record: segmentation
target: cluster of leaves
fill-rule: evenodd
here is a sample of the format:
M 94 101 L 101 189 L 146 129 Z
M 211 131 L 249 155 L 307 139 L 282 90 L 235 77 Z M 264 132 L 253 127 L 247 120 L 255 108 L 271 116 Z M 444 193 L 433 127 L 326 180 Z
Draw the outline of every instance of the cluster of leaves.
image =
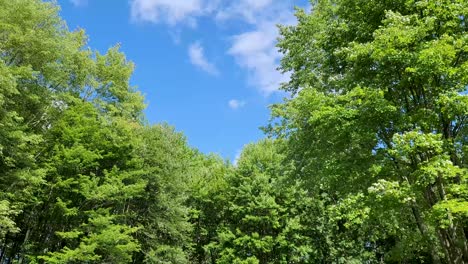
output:
M 289 179 L 288 167 L 284 162 L 284 157 L 281 153 L 282 143 L 278 141 L 264 140 L 254 144 L 247 145 L 237 163 L 235 168 L 230 167 L 222 169 L 211 168 L 211 177 L 203 177 L 204 184 L 214 186 L 193 197 L 193 203 L 192 207 L 196 216 L 194 217 L 196 229 L 193 237 L 198 248 L 193 254 L 193 263 L 310 263 L 320 259 L 315 252 L 312 224 L 308 222 L 309 215 L 315 213 L 316 208 L 299 182 Z
M 291 73 L 291 80 L 282 87 L 296 95 L 272 107 L 273 121 L 267 131 L 287 141 L 286 159 L 294 165 L 293 175 L 303 181 L 306 189 L 319 196 L 315 202 L 324 206 L 323 222 L 327 228 L 323 235 L 327 237 L 325 262 L 348 263 L 396 262 L 401 263 L 468 263 L 468 206 L 467 201 L 468 171 L 467 132 L 468 98 L 466 94 L 468 83 L 468 39 L 467 26 L 468 2 L 464 0 L 399 0 L 395 1 L 321 0 L 313 2 L 310 14 L 301 10 L 297 11 L 298 25 L 280 27 L 282 36 L 278 45 L 285 56 L 281 64 L 282 71 Z
M 184 137 L 166 125 L 148 126 L 145 122 L 142 112 L 144 108 L 143 97 L 128 83 L 134 67 L 116 47 L 110 48 L 106 54 L 90 51 L 83 30 L 70 32 L 58 14 L 56 3 L 36 0 L 0 0 L 0 224 L 0 263 L 155 263 L 182 263 L 188 259 L 184 249 L 190 247 L 190 225 L 188 221 L 188 208 L 185 204 L 187 190 L 183 180 L 194 152 L 187 146 Z

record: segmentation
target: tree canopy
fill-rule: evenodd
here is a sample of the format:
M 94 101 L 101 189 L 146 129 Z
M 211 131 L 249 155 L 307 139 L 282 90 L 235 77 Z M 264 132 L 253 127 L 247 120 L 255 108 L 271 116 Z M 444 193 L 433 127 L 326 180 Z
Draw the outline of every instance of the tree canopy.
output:
M 89 48 L 84 30 L 70 31 L 58 13 L 59 7 L 55 2 L 36 0 L 0 0 L 0 263 L 243 263 L 247 264 L 290 263 L 468 263 L 468 22 L 468 2 L 464 0 L 325 0 L 311 1 L 311 11 L 297 10 L 297 25 L 280 27 L 278 47 L 283 54 L 279 70 L 292 76 L 281 88 L 291 94 L 283 102 L 271 106 L 271 120 L 264 128 L 267 138 L 245 146 L 239 159 L 233 164 L 213 154 L 207 155 L 189 146 L 183 134 L 166 124 L 148 124 L 144 114 L 144 97 L 129 83 L 134 67 L 116 45 L 103 54 Z

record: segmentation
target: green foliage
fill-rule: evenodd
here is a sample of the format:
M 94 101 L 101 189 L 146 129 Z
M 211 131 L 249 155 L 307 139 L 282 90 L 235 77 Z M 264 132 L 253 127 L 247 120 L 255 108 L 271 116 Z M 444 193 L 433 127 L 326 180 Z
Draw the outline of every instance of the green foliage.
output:
M 140 130 L 142 139 L 136 151 L 141 157 L 142 174 L 138 177 L 145 180 L 146 184 L 140 198 L 132 199 L 127 210 L 133 211 L 132 216 L 135 222 L 143 226 L 136 234 L 142 246 L 142 252 L 134 259 L 146 263 L 186 263 L 188 258 L 186 250 L 190 247 L 190 236 L 191 226 L 188 221 L 189 208 L 185 205 L 188 195 L 186 181 L 189 171 L 192 152 L 188 147 L 184 137 L 180 133 L 176 133 L 173 128 L 166 125 L 149 126 Z
M 190 229 L 185 202 L 187 196 L 179 186 L 191 155 L 184 139 L 167 126 L 146 127 L 143 123 L 143 97 L 128 83 L 134 67 L 115 46 L 105 54 L 94 53 L 87 46 L 87 38 L 83 31 L 70 32 L 59 16 L 57 3 L 35 0 L 0 1 L 0 105 L 0 202 L 0 263 L 7 261 L 50 263 L 127 263 L 151 256 L 155 262 L 165 259 L 163 251 L 173 259 L 186 258 L 181 248 L 188 247 L 188 233 Z
M 272 108 L 272 123 L 265 130 L 274 138 L 247 145 L 234 166 L 216 155 L 204 155 L 189 147 L 184 136 L 166 124 L 150 125 L 145 124 L 143 96 L 129 83 L 134 66 L 115 45 L 103 54 L 90 50 L 84 30 L 70 31 L 58 14 L 56 2 L 35 0 L 0 0 L 0 263 L 236 263 L 240 264 L 297 263 L 468 263 L 468 118 L 468 42 L 467 25 L 468 3 L 464 0 L 389 0 L 375 1 L 353 0 L 312 0 L 311 13 L 298 9 L 296 26 L 280 26 L 281 36 L 278 46 L 284 54 L 280 70 L 291 73 L 291 80 L 282 87 L 294 95 Z
M 328 244 L 332 262 L 405 262 L 464 263 L 468 261 L 466 230 L 466 196 L 462 195 L 466 185 L 466 137 L 467 37 L 465 15 L 468 10 L 466 1 L 363 1 L 338 0 L 313 2 L 311 14 L 299 10 L 297 14 L 298 22 L 296 26 L 282 27 L 279 48 L 285 55 L 281 64 L 281 70 L 292 73 L 291 81 L 283 87 L 297 95 L 272 108 L 273 120 L 280 120 L 269 127 L 269 132 L 287 140 L 287 159 L 293 162 L 296 176 L 303 180 L 307 189 L 321 194 L 326 209 L 325 224 L 337 225 L 337 229 L 325 232 L 333 243 Z
M 65 246 L 61 251 L 51 253 L 47 256 L 38 257 L 49 263 L 81 263 L 85 262 L 90 263 L 129 263 L 132 259 L 132 253 L 139 249 L 139 245 L 131 235 L 132 233 L 136 232 L 137 228 L 132 228 L 122 225 L 116 225 L 113 221 L 114 217 L 105 212 L 100 212 L 96 213 L 92 213 L 88 223 L 81 226 L 87 235 L 81 238 L 81 242 L 77 248 L 71 249 Z M 59 233 L 62 238 L 76 238 L 84 232 L 71 231 Z
M 283 157 L 279 151 L 281 143 L 267 140 L 258 143 L 246 146 L 236 166 L 236 171 L 226 178 L 229 187 L 226 191 L 226 202 L 223 222 L 217 232 L 217 239 L 210 246 L 211 250 L 215 249 L 219 255 L 218 263 L 309 263 L 312 258 L 312 239 L 308 235 L 309 228 L 305 224 L 307 214 L 311 212 L 309 207 L 311 202 L 306 193 L 296 182 L 289 182 L 286 174 L 288 166 L 283 166 Z
M 11 208 L 10 207 L 9 202 L 4 200 L 5 201 L 0 201 L 0 238 L 4 238 L 5 234 L 9 232 L 14 233 L 18 232 L 18 228 L 17 228 L 15 223 L 12 219 L 12 215 L 13 216 L 19 213 Z
M 226 178 L 228 174 L 232 173 L 234 168 L 215 155 L 205 156 L 199 153 L 195 153 L 190 169 L 189 186 L 190 197 L 188 201 L 190 208 L 190 221 L 193 227 L 191 235 L 192 239 L 192 248 L 190 256 L 191 263 L 211 263 L 216 262 L 218 255 L 218 249 L 211 243 L 216 241 L 218 229 L 225 218 L 225 208 L 227 201 L 226 193 L 229 187 Z

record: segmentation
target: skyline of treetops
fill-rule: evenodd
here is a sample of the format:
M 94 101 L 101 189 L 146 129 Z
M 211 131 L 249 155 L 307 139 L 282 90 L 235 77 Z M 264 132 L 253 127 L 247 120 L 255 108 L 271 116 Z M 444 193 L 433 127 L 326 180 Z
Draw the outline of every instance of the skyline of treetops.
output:
M 56 1 L 28 0 L 0 0 L 0 264 L 69 263 L 187 263 L 209 264 L 370 263 L 415 263 L 468 264 L 468 41 L 468 0 L 318 0 L 296 9 L 294 20 L 279 24 L 276 44 L 278 65 L 277 74 L 288 76 L 271 91 L 280 90 L 284 99 L 260 104 L 269 114 L 260 131 L 262 138 L 245 145 L 234 162 L 215 154 L 209 154 L 189 144 L 190 136 L 164 122 L 155 122 L 147 114 L 147 90 L 135 84 L 135 64 L 121 42 L 108 47 L 93 47 L 93 36 L 82 29 L 70 30 Z M 273 1 L 228 3 L 211 0 L 163 3 L 153 0 L 131 0 L 130 7 L 157 12 L 144 18 L 156 24 L 162 16 L 170 26 L 185 20 L 195 30 L 198 19 L 225 11 L 223 21 L 227 24 L 232 14 L 241 14 L 257 28 L 262 26 L 253 14 L 263 8 L 267 14 L 288 14 L 289 8 Z M 225 69 L 206 62 L 198 65 L 231 88 Z M 186 75 L 182 66 L 166 68 L 174 77 L 174 85 L 159 90 L 178 88 L 177 78 L 195 82 L 197 77 Z M 200 115 L 195 126 L 203 132 L 216 129 L 222 124 Z M 171 103 L 191 109 L 182 98 L 194 96 L 183 87 Z M 203 61 L 202 41 L 189 53 Z M 271 45 L 270 38 L 253 38 L 255 45 Z M 239 109 L 252 102 L 239 100 L 231 108 Z M 257 71 L 272 60 L 249 65 Z M 245 61 L 258 60 L 255 50 Z M 252 10 L 231 8 L 251 5 Z M 104 24 L 110 32 L 117 28 Z

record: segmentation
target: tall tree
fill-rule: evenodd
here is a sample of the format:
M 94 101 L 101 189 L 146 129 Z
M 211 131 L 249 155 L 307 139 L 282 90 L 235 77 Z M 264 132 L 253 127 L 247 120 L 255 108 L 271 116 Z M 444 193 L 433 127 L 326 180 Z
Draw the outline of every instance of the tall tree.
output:
M 330 246 L 337 262 L 362 261 L 420 261 L 427 258 L 436 263 L 468 263 L 467 148 L 467 128 L 468 100 L 466 95 L 468 58 L 468 40 L 466 16 L 468 4 L 465 0 L 445 1 L 425 1 L 409 0 L 387 1 L 324 0 L 313 2 L 310 15 L 303 11 L 297 13 L 298 22 L 297 26 L 281 27 L 282 36 L 279 46 L 285 56 L 281 64 L 281 70 L 292 73 L 290 82 L 284 85 L 284 89 L 293 92 L 296 96 L 273 108 L 273 116 L 281 118 L 282 122 L 271 126 L 270 132 L 289 140 L 289 158 L 294 161 L 297 175 L 308 182 L 308 187 L 316 193 L 322 193 L 328 197 L 329 219 L 339 227 L 333 238 L 336 243 Z
M 249 145 L 245 147 L 238 162 L 235 172 L 227 177 L 228 189 L 226 194 L 226 204 L 223 221 L 218 227 L 217 238 L 210 247 L 218 250 L 219 257 L 215 263 L 308 263 L 313 262 L 314 254 L 309 228 L 306 215 L 313 212 L 311 201 L 307 198 L 306 193 L 295 181 L 288 181 L 287 174 L 287 166 L 283 166 L 283 157 L 279 150 L 281 143 L 269 140 L 263 140 L 258 143 Z
M 129 218 L 136 224 L 142 228 L 135 234 L 141 245 L 141 251 L 136 254 L 133 259 L 133 263 L 188 263 L 188 255 L 190 247 L 190 233 L 192 228 L 189 222 L 189 209 L 187 205 L 189 181 L 192 167 L 191 163 L 194 154 L 192 149 L 188 147 L 185 137 L 180 133 L 175 132 L 173 128 L 165 124 L 141 128 L 138 133 L 141 137 L 141 141 L 137 149 L 140 159 L 142 172 L 140 178 L 146 182 L 143 193 L 129 201 L 127 209 Z
M 31 238 L 29 255 L 47 255 L 40 257 L 48 263 L 68 263 L 90 261 L 120 263 L 128 263 L 132 258 L 132 254 L 140 248 L 133 235 L 139 227 L 126 221 L 128 202 L 132 198 L 141 196 L 146 183 L 142 177 L 137 154 L 135 138 L 129 138 L 136 130 L 130 123 L 117 119 L 113 120 L 101 115 L 92 103 L 77 100 L 75 105 L 70 104 L 61 117 L 50 130 L 47 141 L 52 143 L 46 153 L 42 165 L 47 168 L 46 186 L 36 195 L 42 198 L 41 206 L 24 211 L 29 215 L 37 215 L 38 219 L 33 222 L 26 222 L 23 228 Z
M 187 257 L 182 251 L 188 248 L 188 233 L 190 229 L 184 195 L 185 187 L 180 185 L 192 153 L 182 136 L 166 126 L 147 127 L 143 123 L 143 97 L 128 83 L 134 67 L 116 47 L 110 49 L 104 55 L 87 48 L 87 38 L 83 31 L 70 32 L 59 16 L 57 3 L 37 0 L 0 1 L 0 140 L 0 263 L 25 262 L 70 263 L 124 263 L 145 261 L 152 263 L 160 261 L 176 262 Z
M 191 263 L 196 263 L 200 264 L 209 263 L 215 263 L 219 256 L 219 250 L 215 247 L 211 247 L 211 244 L 217 240 L 217 231 L 224 221 L 228 197 L 226 196 L 229 186 L 227 180 L 227 175 L 232 174 L 234 170 L 233 166 L 227 163 L 217 156 L 213 155 L 206 156 L 200 153 L 195 154 L 190 170 L 189 192 L 190 196 L 188 202 L 190 209 L 190 220 L 193 226 L 191 237 L 193 245 L 190 256 Z

